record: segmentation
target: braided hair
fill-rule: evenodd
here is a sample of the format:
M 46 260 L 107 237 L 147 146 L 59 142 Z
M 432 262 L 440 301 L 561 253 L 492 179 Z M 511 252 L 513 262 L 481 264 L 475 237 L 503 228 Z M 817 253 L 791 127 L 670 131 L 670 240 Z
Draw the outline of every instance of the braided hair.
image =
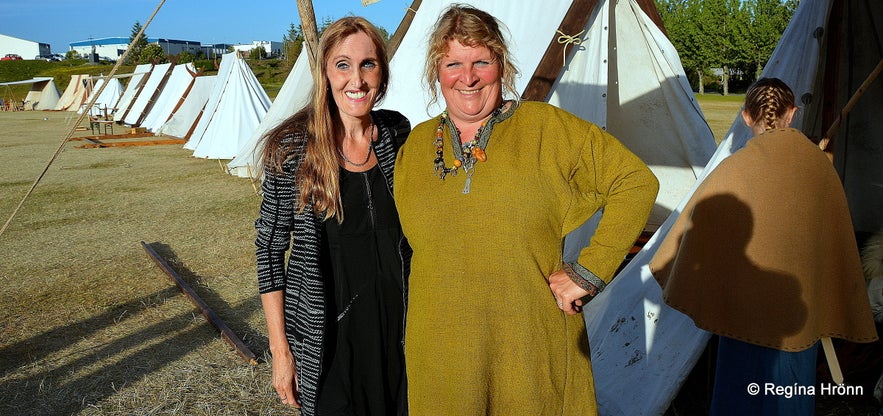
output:
M 747 90 L 744 107 L 744 111 L 756 125 L 762 123 L 764 131 L 772 129 L 786 127 L 785 118 L 789 111 L 795 107 L 794 96 L 791 90 L 784 82 L 777 78 L 760 78 Z

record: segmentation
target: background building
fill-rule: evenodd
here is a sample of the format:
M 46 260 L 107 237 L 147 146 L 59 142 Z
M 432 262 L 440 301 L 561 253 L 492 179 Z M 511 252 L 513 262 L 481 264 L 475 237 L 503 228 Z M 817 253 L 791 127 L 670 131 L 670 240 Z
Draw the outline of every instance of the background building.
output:
M 50 55 L 52 52 L 49 44 L 22 39 L 6 35 L 0 34 L 0 56 L 3 56 L 7 54 L 18 54 L 24 59 L 28 60 L 28 59 L 32 60 L 41 55 L 46 56 Z
M 127 37 L 108 37 L 79 41 L 70 43 L 70 50 L 73 50 L 83 56 L 87 56 L 94 51 L 100 58 L 104 58 L 112 60 L 116 60 L 124 53 L 128 46 L 130 39 Z M 202 50 L 200 42 L 185 40 L 178 40 L 162 38 L 147 38 L 149 44 L 157 44 L 165 51 L 167 55 L 176 55 L 186 51 L 196 55 Z
M 283 47 L 283 42 L 267 41 L 253 41 L 252 44 L 247 44 L 233 45 L 234 50 L 240 52 L 242 56 L 248 56 L 248 55 L 252 49 L 261 48 L 265 50 L 268 57 L 276 57 L 281 56 Z
M 223 43 L 219 43 L 217 44 L 208 44 L 201 47 L 203 54 L 206 58 L 213 59 L 220 57 L 229 52 L 234 48 L 234 45 Z

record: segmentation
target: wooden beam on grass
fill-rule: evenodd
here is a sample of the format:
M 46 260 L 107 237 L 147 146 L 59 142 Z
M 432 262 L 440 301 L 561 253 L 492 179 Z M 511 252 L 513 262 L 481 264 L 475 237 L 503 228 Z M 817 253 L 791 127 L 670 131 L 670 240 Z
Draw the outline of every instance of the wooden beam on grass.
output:
M 88 139 L 91 143 L 75 146 L 75 148 L 99 148 L 122 147 L 147 146 L 163 145 L 182 144 L 186 143 L 186 140 L 180 139 L 149 140 L 137 141 L 106 142 L 101 142 L 100 140 Z
M 235 349 L 237 353 L 251 365 L 257 365 L 257 359 L 255 355 L 209 307 L 198 295 L 152 247 L 143 241 L 141 241 L 142 246 L 156 263 L 172 280 L 198 309 L 207 320 L 220 331 L 224 340 Z

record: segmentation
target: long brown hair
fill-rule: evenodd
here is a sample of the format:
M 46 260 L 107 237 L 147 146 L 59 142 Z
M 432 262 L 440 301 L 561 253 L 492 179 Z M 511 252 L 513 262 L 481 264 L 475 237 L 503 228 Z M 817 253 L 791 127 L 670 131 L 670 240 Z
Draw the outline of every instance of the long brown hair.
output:
M 744 108 L 745 113 L 749 116 L 754 123 L 763 122 L 764 131 L 785 126 L 780 125 L 789 111 L 795 107 L 794 96 L 792 91 L 784 82 L 777 78 L 761 78 L 750 87 L 746 93 Z
M 363 17 L 349 16 L 333 22 L 323 30 L 319 43 L 313 77 L 315 84 L 312 88 L 308 105 L 267 133 L 264 138 L 265 144 L 262 153 L 263 170 L 281 173 L 285 162 L 302 154 L 303 160 L 296 175 L 296 184 L 299 197 L 296 202 L 297 211 L 301 212 L 309 205 L 317 213 L 324 213 L 324 220 L 334 217 L 342 222 L 343 216 L 340 199 L 339 180 L 339 170 L 340 162 L 335 138 L 342 134 L 339 110 L 331 94 L 326 71 L 326 60 L 332 50 L 349 36 L 359 32 L 365 33 L 375 46 L 382 79 L 376 97 L 378 102 L 384 97 L 389 81 L 389 71 L 388 58 L 384 40 L 375 27 Z M 301 142 L 295 142 L 292 138 L 299 135 L 303 138 Z
M 486 12 L 467 5 L 453 4 L 438 19 L 430 36 L 424 73 L 431 97 L 430 104 L 436 102 L 438 97 L 436 82 L 438 78 L 438 64 L 448 51 L 448 41 L 456 40 L 465 46 L 476 47 L 483 46 L 488 48 L 500 65 L 502 82 L 505 90 L 517 100 L 519 96 L 515 88 L 515 79 L 519 71 L 513 61 L 501 29 L 506 27 L 494 17 Z

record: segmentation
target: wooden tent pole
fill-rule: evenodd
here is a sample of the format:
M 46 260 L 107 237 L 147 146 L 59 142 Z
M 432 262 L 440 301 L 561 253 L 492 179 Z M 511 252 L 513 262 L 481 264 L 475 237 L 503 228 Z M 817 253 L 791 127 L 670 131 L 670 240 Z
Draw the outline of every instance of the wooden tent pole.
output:
M 0 237 L 1 237 L 25 202 L 45 175 L 51 165 L 61 152 L 64 146 L 74 134 L 77 128 L 83 120 L 89 113 L 89 111 L 84 111 L 80 115 L 47 163 L 44 168 L 35 180 L 20 202 L 13 211 L 8 219 L 0 229 Z M 109 78 L 114 76 L 118 70 L 120 66 L 128 56 L 137 40 L 141 38 L 144 32 L 163 5 L 166 0 L 160 0 L 158 5 L 142 27 L 140 31 L 136 34 L 129 46 L 114 66 L 108 76 Z M 105 82 L 99 90 L 94 95 L 87 108 L 91 108 L 109 82 Z
M 315 71 L 316 65 L 316 53 L 318 45 L 318 33 L 313 5 L 311 0 L 297 0 L 297 6 L 301 22 L 301 26 L 305 40 L 304 44 L 307 48 L 307 54 L 311 70 Z
M 388 56 L 391 60 L 401 43 L 422 3 L 422 0 L 414 0 L 411 5 L 406 11 L 402 20 L 392 37 L 388 40 L 387 45 Z
M 822 79 L 823 92 L 820 107 L 821 126 L 832 126 L 837 116 L 837 104 L 839 93 L 840 64 L 838 58 L 842 51 L 844 27 L 842 28 L 844 2 L 835 1 L 831 3 L 827 24 L 824 28 L 824 44 L 820 44 L 820 48 L 823 52 L 824 72 Z M 821 137 L 820 147 L 833 162 L 833 149 L 830 145 L 831 137 Z
M 868 88 L 876 79 L 883 70 L 883 58 L 880 61 L 856 91 L 832 123 L 824 137 L 829 140 L 828 144 L 830 145 L 830 140 L 836 133 L 843 118 L 848 115 L 848 114 L 855 105 L 860 97 L 865 93 Z
M 636 0 L 636 2 L 640 7 L 645 14 L 655 23 L 658 29 L 667 37 L 667 32 L 661 17 L 655 4 L 654 0 Z
M 254 354 L 235 334 L 209 307 L 196 293 L 152 247 L 143 241 L 141 241 L 142 246 L 156 263 L 173 281 L 195 306 L 199 309 L 201 313 L 213 326 L 220 331 L 224 340 L 236 350 L 237 354 L 246 360 L 250 365 L 257 365 L 257 359 Z
M 599 0 L 574 0 L 563 19 L 559 29 L 554 35 L 542 58 L 522 95 L 522 100 L 545 101 L 562 69 L 562 56 L 569 51 L 567 42 L 561 43 L 561 38 L 576 36 L 585 29 L 592 14 L 598 5 Z M 666 32 L 663 23 L 656 7 L 652 0 L 636 0 L 639 6 L 665 35 Z
M 562 69 L 562 58 L 568 45 L 558 41 L 561 36 L 558 32 L 552 34 L 552 39 L 522 95 L 522 99 L 533 101 L 545 101 L 554 83 L 557 79 Z M 567 36 L 575 36 L 586 27 L 591 14 L 598 5 L 598 0 L 574 0 L 564 17 L 558 31 Z M 573 48 L 578 46 L 570 46 Z
M 832 341 L 831 337 L 821 337 L 821 342 L 826 360 L 834 382 L 838 385 L 844 385 L 844 380 L 842 372 Z

